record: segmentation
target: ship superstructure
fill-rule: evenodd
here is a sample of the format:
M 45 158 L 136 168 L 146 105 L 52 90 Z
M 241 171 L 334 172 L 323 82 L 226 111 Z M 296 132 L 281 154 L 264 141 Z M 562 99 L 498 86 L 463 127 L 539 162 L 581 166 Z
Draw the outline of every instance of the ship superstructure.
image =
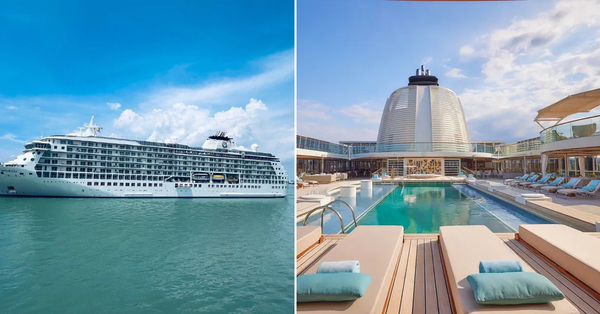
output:
M 99 136 L 101 128 L 93 123 L 93 116 L 91 121 L 78 131 L 65 135 L 53 135 L 25 144 L 25 151 L 14 160 L 0 165 L 0 195 L 71 197 L 285 197 L 287 187 L 287 178 L 279 159 L 272 154 L 258 152 L 256 143 L 251 150 L 239 149 L 233 140 L 223 132 L 218 132 L 208 138 L 202 147 L 193 147 L 180 144 L 122 139 Z

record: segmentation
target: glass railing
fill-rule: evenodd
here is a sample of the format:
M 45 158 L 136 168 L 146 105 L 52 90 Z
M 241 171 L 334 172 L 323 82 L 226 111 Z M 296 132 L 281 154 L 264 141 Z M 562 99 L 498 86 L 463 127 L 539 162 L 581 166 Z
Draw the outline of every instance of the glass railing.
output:
M 540 132 L 540 140 L 544 143 L 550 143 L 558 141 L 593 136 L 600 135 L 600 116 L 593 116 L 556 125 Z
M 343 155 L 348 155 L 349 151 L 346 145 L 332 143 L 324 141 L 302 136 L 297 136 L 297 148 L 324 152 Z
M 496 145 L 485 143 L 459 143 L 437 142 L 423 142 L 384 144 L 369 143 L 368 145 L 363 144 L 359 144 L 355 146 L 349 145 L 337 144 L 315 139 L 302 136 L 297 136 L 297 148 L 349 156 L 372 153 L 385 152 L 473 152 L 494 154 L 496 151 Z
M 539 150 L 541 146 L 541 142 L 539 138 L 532 138 L 529 139 L 513 143 L 498 145 L 495 153 L 499 155 L 506 155 L 519 153 L 529 151 L 535 150 Z

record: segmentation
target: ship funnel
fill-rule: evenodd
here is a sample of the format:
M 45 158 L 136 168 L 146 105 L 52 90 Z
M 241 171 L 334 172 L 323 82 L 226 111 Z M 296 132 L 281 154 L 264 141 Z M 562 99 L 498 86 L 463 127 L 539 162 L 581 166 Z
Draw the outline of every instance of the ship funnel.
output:
M 255 143 L 251 145 L 251 149 L 253 152 L 257 152 L 258 148 L 258 144 Z
M 422 66 L 416 70 L 416 76 L 431 76 L 431 73 L 429 69 L 424 69 L 424 65 L 420 65 Z

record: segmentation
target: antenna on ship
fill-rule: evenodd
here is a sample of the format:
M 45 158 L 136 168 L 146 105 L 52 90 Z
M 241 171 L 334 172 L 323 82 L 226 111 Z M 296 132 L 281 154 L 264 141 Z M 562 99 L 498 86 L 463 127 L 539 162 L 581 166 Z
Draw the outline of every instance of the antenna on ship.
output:
M 97 125 L 94 125 L 93 122 L 95 116 L 93 114 L 92 116 L 89 124 L 84 124 L 84 128 L 90 129 L 89 130 L 92 132 L 93 136 L 96 136 L 101 132 L 102 128 Z M 84 129 L 83 128 L 79 128 L 82 129 Z

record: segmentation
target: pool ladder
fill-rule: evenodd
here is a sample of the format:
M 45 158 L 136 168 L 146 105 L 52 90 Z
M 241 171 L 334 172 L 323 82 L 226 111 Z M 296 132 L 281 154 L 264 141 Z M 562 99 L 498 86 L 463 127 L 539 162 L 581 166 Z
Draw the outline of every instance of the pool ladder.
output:
M 330 206 L 334 203 L 342 203 L 348 206 L 351 211 L 353 218 L 355 228 L 357 223 L 355 212 L 352 206 L 346 202 L 342 200 L 334 200 L 325 205 L 320 206 L 313 209 L 309 211 L 306 215 L 304 219 L 303 226 L 306 226 L 307 221 L 311 214 L 317 210 L 321 209 L 320 221 L 321 225 L 321 232 L 323 235 L 324 227 L 324 212 L 328 209 L 334 212 L 337 216 L 339 218 L 341 229 L 342 234 L 347 233 L 344 227 L 342 218 L 338 211 L 337 211 Z

